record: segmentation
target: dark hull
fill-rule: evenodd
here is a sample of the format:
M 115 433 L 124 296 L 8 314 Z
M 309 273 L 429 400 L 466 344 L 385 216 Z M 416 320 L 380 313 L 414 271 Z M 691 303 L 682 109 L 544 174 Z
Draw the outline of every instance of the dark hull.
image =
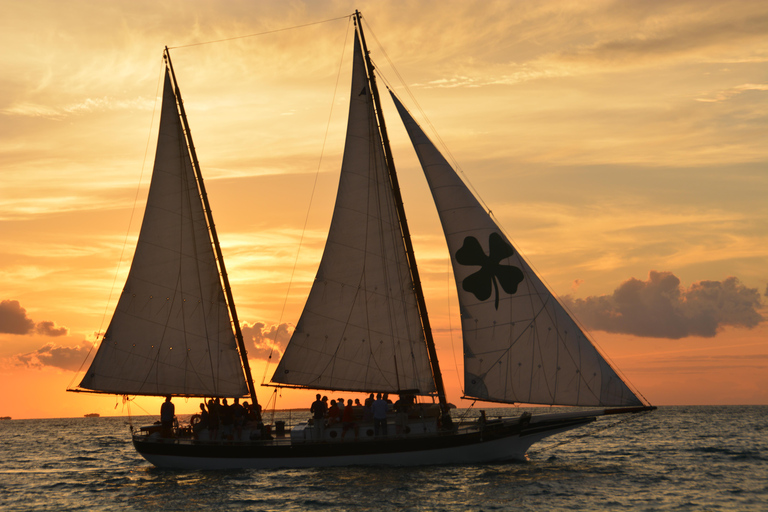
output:
M 241 442 L 210 442 L 187 440 L 149 438 L 145 436 L 134 436 L 133 441 L 137 451 L 155 466 L 184 469 L 216 469 L 337 466 L 360 465 L 390 465 L 399 466 L 490 462 L 525 458 L 525 453 L 532 444 L 548 436 L 587 424 L 596 419 L 592 417 L 566 418 L 532 422 L 516 420 L 497 421 L 452 432 L 421 435 L 408 438 L 376 438 L 372 440 L 292 443 L 289 439 Z

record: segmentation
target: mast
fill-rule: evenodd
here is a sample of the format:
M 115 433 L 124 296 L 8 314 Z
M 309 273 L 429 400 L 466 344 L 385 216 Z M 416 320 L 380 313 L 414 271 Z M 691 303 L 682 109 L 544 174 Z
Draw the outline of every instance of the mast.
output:
M 239 320 L 235 309 L 233 297 L 224 261 L 208 198 L 199 165 L 183 103 L 173 68 L 168 47 L 164 51 L 164 57 L 171 75 L 179 113 L 185 134 L 195 174 L 199 188 L 219 268 L 227 303 L 234 329 L 242 366 L 244 370 L 247 384 L 255 412 L 260 416 L 257 397 Z
M 361 42 L 363 54 L 368 72 L 371 95 L 373 99 L 391 184 L 397 210 L 402 237 L 405 245 L 411 276 L 413 283 L 432 370 L 433 377 L 437 391 L 439 403 L 444 421 L 443 425 L 447 426 L 450 419 L 444 384 L 437 356 L 435 345 L 427 312 L 426 303 L 416 263 L 413 246 L 408 226 L 397 176 L 382 109 L 373 65 L 370 58 L 362 27 L 360 11 L 355 10 L 355 19 Z

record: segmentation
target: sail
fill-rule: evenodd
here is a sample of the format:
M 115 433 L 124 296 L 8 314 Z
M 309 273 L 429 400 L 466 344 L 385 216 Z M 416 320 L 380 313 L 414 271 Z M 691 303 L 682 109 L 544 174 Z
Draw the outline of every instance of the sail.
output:
M 464 345 L 465 395 L 487 401 L 584 406 L 618 406 L 641 405 L 640 401 L 622 380 L 512 245 L 499 227 L 424 133 L 396 97 L 391 94 L 408 132 L 425 174 L 438 210 L 450 253 L 460 304 Z
M 131 268 L 114 314 L 91 366 L 80 384 L 80 388 L 102 392 L 134 395 L 242 396 L 248 393 L 201 199 L 168 70 L 166 69 L 160 126 L 153 173 L 145 212 Z
M 371 96 L 360 42 L 356 33 L 348 125 L 340 179 L 333 217 L 320 266 L 300 319 L 272 379 L 274 384 L 333 390 L 394 392 L 412 390 L 422 394 L 433 393 L 435 389 L 414 290 Z

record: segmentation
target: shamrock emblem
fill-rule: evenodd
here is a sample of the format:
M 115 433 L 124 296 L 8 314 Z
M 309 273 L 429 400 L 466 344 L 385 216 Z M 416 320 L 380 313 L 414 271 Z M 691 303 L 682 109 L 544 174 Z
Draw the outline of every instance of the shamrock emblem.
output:
M 459 264 L 467 266 L 481 266 L 480 270 L 463 279 L 462 286 L 464 290 L 473 293 L 478 300 L 483 301 L 491 297 L 492 286 L 495 292 L 495 306 L 498 310 L 499 302 L 499 284 L 506 293 L 511 294 L 516 293 L 518 284 L 523 281 L 524 275 L 519 268 L 507 265 L 501 265 L 500 261 L 513 255 L 515 250 L 497 233 L 492 233 L 489 237 L 489 255 L 486 255 L 477 239 L 473 237 L 466 237 L 462 246 L 455 254 L 456 260 Z

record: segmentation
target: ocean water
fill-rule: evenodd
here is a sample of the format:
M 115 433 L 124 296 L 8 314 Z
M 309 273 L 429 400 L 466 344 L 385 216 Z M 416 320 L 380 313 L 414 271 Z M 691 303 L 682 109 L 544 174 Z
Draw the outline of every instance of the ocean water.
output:
M 214 471 L 176 471 L 155 469 L 132 449 L 127 417 L 0 421 L 0 511 L 118 510 L 155 511 L 207 510 L 268 511 L 363 510 L 434 511 L 553 510 L 711 510 L 768 511 L 768 406 L 733 406 L 729 407 L 661 407 L 653 413 L 603 421 L 552 438 L 531 448 L 528 462 L 480 465 L 403 468 L 364 467 L 321 469 Z M 133 418 L 134 426 L 145 424 L 147 418 Z

